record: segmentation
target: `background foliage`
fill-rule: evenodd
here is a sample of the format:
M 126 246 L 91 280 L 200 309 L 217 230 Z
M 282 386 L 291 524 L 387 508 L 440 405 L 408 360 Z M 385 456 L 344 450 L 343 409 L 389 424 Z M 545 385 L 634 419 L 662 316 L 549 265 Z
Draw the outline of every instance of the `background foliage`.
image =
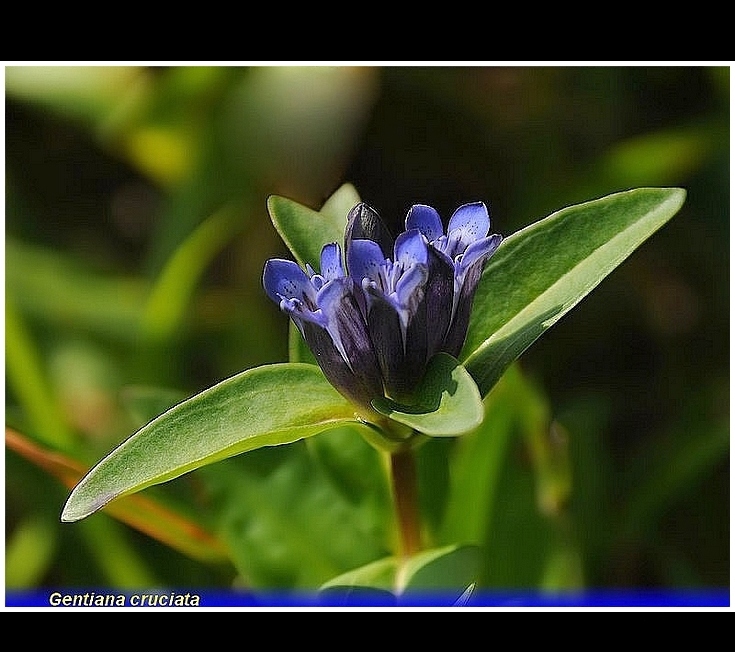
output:
M 488 202 L 496 231 L 506 235 L 566 205 L 636 186 L 682 186 L 689 192 L 682 211 L 523 356 L 485 400 L 486 421 L 477 432 L 457 440 L 433 440 L 422 449 L 419 469 L 427 539 L 437 546 L 459 542 L 483 546 L 481 586 L 501 588 L 640 587 L 724 587 L 729 583 L 729 73 L 728 67 L 229 67 L 6 67 L 6 587 L 310 587 L 390 553 L 393 543 L 390 496 L 378 454 L 348 427 L 294 445 L 260 450 L 221 462 L 124 500 L 78 524 L 61 524 L 58 517 L 70 487 L 93 462 L 163 408 L 245 368 L 288 359 L 288 322 L 266 298 L 259 282 L 265 258 L 288 255 L 266 215 L 266 197 L 275 192 L 316 208 L 346 180 L 395 227 L 413 202 L 433 204 L 446 217 L 462 202 Z

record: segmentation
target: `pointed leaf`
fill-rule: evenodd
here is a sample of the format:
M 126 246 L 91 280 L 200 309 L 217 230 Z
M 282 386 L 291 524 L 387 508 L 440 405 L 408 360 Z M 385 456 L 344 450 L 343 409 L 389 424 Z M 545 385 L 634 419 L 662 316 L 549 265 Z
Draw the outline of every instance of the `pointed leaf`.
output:
M 342 423 L 355 421 L 354 409 L 327 381 L 319 369 L 313 365 L 285 363 L 258 367 L 238 374 L 175 406 L 152 421 L 120 445 L 94 467 L 76 487 L 70 496 L 62 513 L 62 521 L 75 521 L 88 516 L 116 498 L 174 478 L 201 466 L 256 448 L 294 442 Z
M 315 270 L 319 270 L 321 249 L 327 243 L 336 242 L 342 245 L 348 211 L 359 201 L 359 197 L 352 186 L 345 184 L 328 199 L 321 211 L 315 211 L 290 199 L 275 195 L 270 196 L 267 201 L 268 212 L 277 231 L 300 265 L 310 264 Z
M 485 396 L 509 365 L 544 332 L 570 310 L 606 276 L 680 209 L 685 199 L 685 190 L 677 188 L 641 188 L 615 194 L 561 210 L 508 237 L 489 261 L 477 290 L 469 330 L 461 358 Z
M 388 398 L 374 399 L 373 406 L 379 413 L 429 436 L 457 436 L 472 430 L 482 422 L 484 410 L 480 393 L 474 381 L 467 371 L 458 361 L 448 354 L 441 353 L 433 357 L 428 366 L 424 378 L 416 392 L 416 404 L 411 406 L 401 405 Z

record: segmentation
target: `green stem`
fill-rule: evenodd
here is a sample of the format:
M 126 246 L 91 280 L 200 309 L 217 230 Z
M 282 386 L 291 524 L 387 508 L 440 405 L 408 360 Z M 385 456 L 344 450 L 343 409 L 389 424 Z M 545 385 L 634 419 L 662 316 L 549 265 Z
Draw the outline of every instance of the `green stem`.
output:
M 421 550 L 421 527 L 418 503 L 417 478 L 414 451 L 407 447 L 391 453 L 391 471 L 393 490 L 399 533 L 399 554 L 405 559 L 415 554 Z

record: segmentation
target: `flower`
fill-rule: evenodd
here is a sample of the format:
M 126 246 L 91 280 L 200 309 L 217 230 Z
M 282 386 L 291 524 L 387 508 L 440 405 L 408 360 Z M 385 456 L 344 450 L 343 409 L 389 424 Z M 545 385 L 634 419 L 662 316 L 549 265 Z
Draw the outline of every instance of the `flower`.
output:
M 342 394 L 362 408 L 370 408 L 372 399 L 383 396 L 409 403 L 430 359 L 439 351 L 458 356 L 466 336 L 474 294 L 485 263 L 498 247 L 503 237 L 496 234 L 488 236 L 490 219 L 485 203 L 476 202 L 460 206 L 451 217 L 445 232 L 440 216 L 434 208 L 421 204 L 413 205 L 406 216 L 404 231 L 394 239 L 376 211 L 365 203 L 356 205 L 347 216 L 344 245 L 344 260 L 339 243 L 329 243 L 322 248 L 319 274 L 308 263 L 305 270 L 291 260 L 273 259 L 266 261 L 262 279 L 265 291 L 296 324 L 327 378 Z

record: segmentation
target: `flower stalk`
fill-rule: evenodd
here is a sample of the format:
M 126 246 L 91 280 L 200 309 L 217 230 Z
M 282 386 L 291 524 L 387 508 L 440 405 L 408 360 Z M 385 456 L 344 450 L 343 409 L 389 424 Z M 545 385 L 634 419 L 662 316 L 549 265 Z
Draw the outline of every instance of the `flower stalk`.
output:
M 399 539 L 398 556 L 403 560 L 411 557 L 421 550 L 421 523 L 419 506 L 415 454 L 413 448 L 403 448 L 390 454 L 390 464 L 393 495 L 396 512 Z

